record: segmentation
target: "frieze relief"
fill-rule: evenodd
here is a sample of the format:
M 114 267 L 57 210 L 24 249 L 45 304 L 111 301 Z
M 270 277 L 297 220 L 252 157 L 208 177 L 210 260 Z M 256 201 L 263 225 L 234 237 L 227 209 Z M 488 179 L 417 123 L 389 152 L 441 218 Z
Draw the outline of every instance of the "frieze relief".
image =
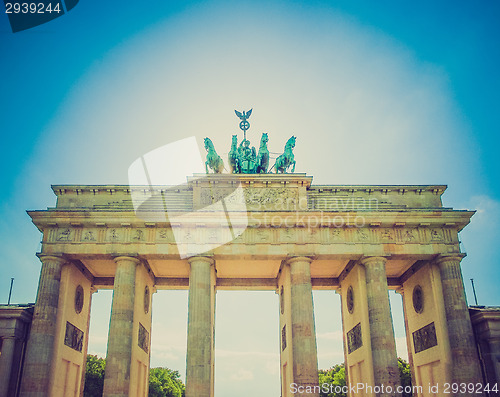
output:
M 147 238 L 147 230 L 145 229 L 135 229 L 131 230 L 131 241 L 134 242 L 145 242 Z
M 93 243 L 97 242 L 98 238 L 98 230 L 96 229 L 85 229 L 84 231 L 83 229 L 81 241 L 85 243 Z
M 106 237 L 106 241 L 109 242 L 123 242 L 124 240 L 123 236 L 125 231 L 119 228 L 111 228 L 107 230 Z
M 329 238 L 330 242 L 341 242 L 346 240 L 345 233 L 343 229 L 339 228 L 330 228 L 329 231 Z
M 263 207 L 267 208 L 271 205 L 275 205 L 275 210 L 279 211 L 294 208 L 297 202 L 298 190 L 287 188 L 264 188 L 256 189 L 254 188 L 244 189 L 246 204 L 255 207 Z
M 444 241 L 443 230 L 441 229 L 432 229 L 430 232 L 431 238 L 431 242 L 440 242 Z
M 175 242 L 174 234 L 173 233 L 172 229 L 166 228 L 156 229 L 156 242 L 167 243 L 171 242 Z
M 231 188 L 218 188 L 214 189 L 210 188 L 201 188 L 201 205 L 210 205 L 215 203 L 225 198 L 226 205 L 230 202 L 234 202 L 235 198 L 231 194 L 236 190 Z
M 410 228 L 408 229 L 400 230 L 400 233 L 402 242 L 407 243 L 412 243 L 417 241 L 418 237 L 418 231 L 414 228 Z
M 356 228 L 354 232 L 354 241 L 360 243 L 366 243 L 370 242 L 370 234 L 368 229 L 362 228 Z
M 294 228 L 280 228 L 279 231 L 279 240 L 280 242 L 291 243 L 295 242 L 297 239 L 296 229 Z
M 396 241 L 395 234 L 394 230 L 388 228 L 384 228 L 379 231 L 379 241 L 383 243 L 393 243 Z
M 73 241 L 74 231 L 73 229 L 69 228 L 62 228 L 57 231 L 56 234 L 55 240 L 58 242 L 64 242 Z
M 254 209 L 272 209 L 277 211 L 288 210 L 295 208 L 297 203 L 298 189 L 282 188 L 247 188 L 243 189 L 245 201 L 245 204 Z M 237 195 L 230 195 L 236 190 L 231 188 L 220 188 L 214 189 L 206 188 L 202 188 L 201 193 L 201 205 L 208 205 L 213 204 L 223 199 L 228 204 L 234 203 L 240 197 Z
M 304 242 L 309 243 L 317 243 L 321 241 L 322 240 L 321 233 L 321 229 L 313 228 L 304 228 L 303 230 L 302 228 L 303 234 L 303 238 Z
M 311 244 L 427 244 L 443 244 L 456 246 L 458 242 L 456 229 L 450 228 L 404 227 L 391 228 L 381 227 L 251 227 L 242 233 L 236 232 L 228 227 L 202 227 L 195 225 L 188 227 L 172 224 L 171 228 L 141 227 L 137 228 L 129 227 L 56 227 L 48 229 L 44 234 L 44 243 L 81 243 L 86 244 L 109 243 L 157 243 L 161 244 L 203 242 L 213 244 L 230 241 L 236 243 L 259 244 L 278 244 L 282 243 Z M 232 235 L 237 235 L 237 239 L 232 239 Z
M 210 243 L 218 243 L 220 240 L 221 242 L 220 235 L 220 229 L 214 228 L 210 228 L 206 230 L 206 240 Z
M 255 240 L 253 240 L 257 243 L 269 243 L 272 239 L 272 230 L 263 228 L 259 228 L 255 230 Z
M 193 230 L 185 228 L 181 228 L 176 231 L 175 234 L 177 242 L 192 243 L 194 242 L 196 237 L 195 234 L 195 230 Z

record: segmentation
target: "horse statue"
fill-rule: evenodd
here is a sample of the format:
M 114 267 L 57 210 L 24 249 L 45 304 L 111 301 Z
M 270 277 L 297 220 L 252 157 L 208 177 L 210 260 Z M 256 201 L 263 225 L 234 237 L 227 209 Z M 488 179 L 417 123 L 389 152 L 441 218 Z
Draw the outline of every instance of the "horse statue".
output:
M 269 152 L 267 146 L 268 139 L 268 135 L 267 133 L 263 133 L 261 138 L 259 150 L 257 157 L 257 162 L 256 173 L 267 173 L 267 171 L 269 164 Z
M 204 138 L 204 146 L 207 151 L 207 160 L 205 163 L 206 171 L 207 175 L 209 173 L 208 166 L 216 173 L 221 173 L 225 167 L 222 158 L 217 154 L 212 141 L 208 138 Z
M 286 143 L 283 154 L 282 154 L 276 159 L 275 163 L 271 169 L 274 168 L 276 173 L 280 172 L 285 174 L 287 170 L 292 164 L 293 166 L 291 172 L 292 173 L 294 172 L 296 163 L 294 159 L 293 149 L 295 146 L 296 137 L 292 136 Z
M 241 173 L 241 167 L 237 145 L 237 135 L 233 135 L 232 138 L 231 149 L 229 153 L 228 154 L 228 160 L 231 174 L 232 173 Z

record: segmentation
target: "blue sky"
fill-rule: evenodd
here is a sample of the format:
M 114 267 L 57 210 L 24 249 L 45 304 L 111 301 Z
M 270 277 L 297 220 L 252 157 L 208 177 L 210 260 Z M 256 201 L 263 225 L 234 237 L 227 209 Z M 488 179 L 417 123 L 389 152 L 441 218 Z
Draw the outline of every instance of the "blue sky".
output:
M 0 301 L 7 301 L 10 278 L 15 277 L 13 302 L 34 302 L 40 265 L 34 254 L 39 250 L 40 236 L 24 210 L 45 208 L 56 204 L 49 185 L 62 183 L 81 184 L 127 183 L 127 168 L 136 158 L 160 146 L 188 136 L 210 136 L 221 153 L 238 124 L 232 109 L 254 109 L 251 132 L 269 131 L 271 149 L 277 152 L 292 133 L 298 137 L 296 151 L 297 171 L 313 175 L 316 184 L 446 184 L 450 187 L 443 197 L 445 206 L 478 210 L 471 223 L 461 234 L 462 249 L 469 254 L 462 264 L 468 300 L 472 304 L 469 278 L 474 277 L 480 305 L 500 305 L 496 251 L 500 205 L 498 146 L 500 71 L 500 4 L 496 1 L 275 1 L 159 1 L 135 2 L 82 0 L 71 12 L 49 23 L 13 35 L 5 13 L 0 18 L 1 130 L 3 145 L 0 203 Z M 218 396 L 233 395 L 236 386 L 240 395 L 276 395 L 278 336 L 274 294 L 223 293 L 218 296 L 217 374 L 216 385 Z M 155 309 L 152 365 L 163 365 L 184 371 L 186 293 L 158 292 L 155 307 L 170 307 L 168 319 Z M 315 295 L 320 367 L 325 368 L 341 360 L 337 296 L 321 292 Z M 94 296 L 94 305 L 103 309 L 93 315 L 91 351 L 104 353 L 109 301 L 109 291 Z M 241 306 L 250 317 L 262 318 L 258 333 L 249 322 L 223 320 L 236 314 Z M 396 299 L 393 307 L 397 337 L 404 338 Z

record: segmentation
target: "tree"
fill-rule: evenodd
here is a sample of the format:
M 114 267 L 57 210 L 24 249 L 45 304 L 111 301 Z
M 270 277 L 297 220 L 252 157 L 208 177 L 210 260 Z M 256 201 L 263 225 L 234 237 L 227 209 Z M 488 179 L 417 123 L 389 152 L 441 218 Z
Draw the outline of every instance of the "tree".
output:
M 185 386 L 180 379 L 180 375 L 178 371 L 173 370 L 166 368 L 151 368 L 149 375 L 149 397 L 185 397 Z M 95 355 L 87 355 L 84 392 L 84 397 L 102 397 L 103 391 L 106 360 Z
M 346 397 L 346 393 L 342 393 L 342 387 L 346 385 L 345 368 L 343 363 L 334 366 L 328 370 L 319 370 L 318 374 L 320 387 L 323 385 L 328 385 L 328 393 L 324 393 L 323 389 L 320 393 L 320 397 Z M 412 385 L 411 372 L 409 363 L 401 358 L 398 358 L 398 367 L 400 375 L 400 383 L 402 387 L 410 386 L 409 392 L 403 392 L 402 397 L 412 397 L 411 387 Z
M 149 397 L 185 397 L 185 387 L 180 379 L 180 375 L 178 371 L 173 370 L 166 368 L 159 367 L 157 368 L 151 368 L 149 376 Z
M 319 384 L 322 389 L 320 393 L 320 397 L 346 397 L 346 393 L 342 393 L 342 388 L 346 386 L 345 371 L 344 364 L 342 363 L 334 366 L 328 370 L 320 370 L 318 374 L 319 376 Z M 327 385 L 328 392 L 327 393 L 323 390 L 324 386 L 322 385 Z
M 410 386 L 410 388 L 408 388 L 409 392 L 403 392 L 402 397 L 412 397 L 412 393 L 411 389 L 412 383 L 410 364 L 401 358 L 398 358 L 398 366 L 400 374 L 400 383 L 403 387 Z
M 84 397 L 101 397 L 103 393 L 104 379 L 104 375 L 106 363 L 105 359 L 99 357 L 95 355 L 87 355 L 86 367 L 85 380 L 84 393 Z

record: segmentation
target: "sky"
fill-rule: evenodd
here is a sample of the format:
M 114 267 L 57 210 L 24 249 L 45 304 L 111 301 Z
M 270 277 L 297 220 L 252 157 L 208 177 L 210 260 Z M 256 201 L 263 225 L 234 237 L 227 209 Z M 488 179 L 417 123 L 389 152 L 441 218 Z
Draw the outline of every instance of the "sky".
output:
M 461 249 L 468 254 L 461 264 L 469 304 L 474 304 L 470 278 L 474 278 L 479 305 L 500 305 L 499 276 L 496 252 L 500 203 L 498 153 L 500 43 L 500 3 L 494 0 L 470 1 L 276 1 L 181 1 L 149 0 L 145 2 L 81 0 L 68 14 L 33 29 L 12 33 L 5 12 L 0 17 L 0 98 L 2 143 L 0 197 L 0 302 L 6 303 L 11 279 L 15 278 L 12 303 L 34 302 L 41 264 L 34 254 L 40 250 L 40 234 L 24 211 L 55 206 L 50 184 L 127 184 L 127 169 L 137 158 L 157 148 L 183 138 L 210 136 L 220 154 L 226 153 L 239 121 L 232 111 L 253 109 L 249 138 L 256 146 L 261 132 L 269 132 L 269 150 L 279 152 L 290 135 L 297 135 L 296 170 L 314 176 L 313 184 L 448 184 L 443 200 L 445 207 L 478 211 L 460 235 Z M 216 396 L 276 396 L 279 392 L 279 336 L 277 297 L 273 292 L 222 292 L 217 293 Z M 178 369 L 184 379 L 187 312 L 187 291 L 158 291 L 154 297 L 151 365 Z M 339 297 L 332 291 L 315 291 L 314 297 L 319 367 L 328 368 L 342 359 Z M 89 352 L 105 355 L 111 291 L 94 293 Z M 400 297 L 390 293 L 399 355 L 405 356 Z

